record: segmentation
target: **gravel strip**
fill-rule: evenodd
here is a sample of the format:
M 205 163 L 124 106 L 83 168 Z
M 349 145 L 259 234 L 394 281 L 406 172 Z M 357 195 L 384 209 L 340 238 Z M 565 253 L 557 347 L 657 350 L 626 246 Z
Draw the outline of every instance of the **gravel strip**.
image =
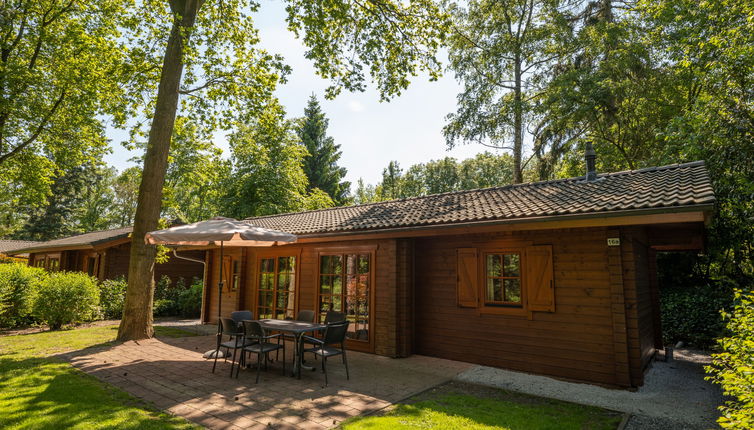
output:
M 709 428 L 717 427 L 715 423 L 718 413 L 716 408 L 723 402 L 719 388 L 704 380 L 703 366 L 711 361 L 709 355 L 702 352 L 677 348 L 674 360 L 668 363 L 655 361 L 645 376 L 645 385 L 635 392 L 605 388 L 593 385 L 568 382 L 546 377 L 482 366 L 475 366 L 457 376 L 457 380 L 491 386 L 538 396 L 558 399 L 583 404 L 596 406 L 637 415 L 630 420 L 626 428 L 633 429 L 643 428 L 684 429 Z

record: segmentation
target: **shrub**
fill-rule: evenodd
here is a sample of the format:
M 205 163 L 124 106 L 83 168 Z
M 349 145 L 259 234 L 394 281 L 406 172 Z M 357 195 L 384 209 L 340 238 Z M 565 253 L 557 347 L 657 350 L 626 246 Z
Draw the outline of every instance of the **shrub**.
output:
M 38 298 L 33 305 L 33 313 L 42 321 L 49 325 L 51 329 L 59 329 L 65 324 L 92 320 L 98 317 L 99 311 L 99 289 L 95 279 L 83 273 L 75 272 L 55 272 L 48 275 L 39 285 Z
M 122 316 L 127 286 L 127 281 L 122 276 L 112 280 L 106 280 L 100 284 L 99 294 L 102 313 L 105 319 L 120 319 Z
M 40 281 L 47 276 L 43 269 L 31 267 L 18 263 L 0 265 L 0 327 L 12 327 L 33 322 L 31 314 L 33 304 Z
M 201 313 L 201 309 L 203 289 L 203 284 L 201 280 L 195 279 L 190 287 L 181 292 L 178 301 L 181 316 L 188 318 L 195 318 L 199 317 Z
M 707 348 L 713 346 L 716 339 L 722 336 L 725 331 L 725 323 L 719 317 L 721 310 L 729 310 L 732 302 L 732 289 L 730 281 L 724 279 L 700 285 L 691 285 L 678 287 L 662 288 L 661 293 L 661 317 L 663 332 L 663 340 L 665 344 L 674 344 L 680 340 L 700 348 Z
M 722 351 L 713 355 L 713 365 L 706 368 L 707 372 L 713 375 L 709 379 L 722 386 L 725 395 L 731 398 L 720 409 L 723 415 L 717 420 L 722 428 L 749 429 L 754 428 L 754 291 L 743 292 L 736 289 L 735 296 L 735 306 L 731 313 L 723 313 L 730 335 L 717 341 Z

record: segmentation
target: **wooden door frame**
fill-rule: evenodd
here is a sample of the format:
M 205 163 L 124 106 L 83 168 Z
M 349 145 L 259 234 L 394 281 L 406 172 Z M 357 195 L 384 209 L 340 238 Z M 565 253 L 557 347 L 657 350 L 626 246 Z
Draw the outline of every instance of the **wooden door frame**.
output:
M 301 285 L 301 262 L 302 248 L 290 248 L 289 247 L 276 249 L 261 249 L 253 254 L 254 262 L 250 275 L 253 279 L 250 284 L 252 297 L 251 302 L 252 311 L 259 320 L 259 316 L 257 312 L 258 308 L 259 274 L 260 261 L 263 259 L 275 258 L 275 267 L 277 270 L 277 258 L 282 257 L 295 257 L 297 261 L 296 264 L 297 265 L 294 282 L 294 315 L 299 312 L 299 304 L 301 295 L 300 291 Z M 277 275 L 275 278 L 275 291 L 277 291 Z
M 357 245 L 351 246 L 345 245 L 338 245 L 330 247 L 318 247 L 314 249 L 316 257 L 316 273 L 314 294 L 315 306 L 315 315 L 319 315 L 319 282 L 321 274 L 321 256 L 326 255 L 363 254 L 370 254 L 370 263 L 369 314 L 369 338 L 368 342 L 349 339 L 347 341 L 348 349 L 370 353 L 374 353 L 375 347 L 375 310 L 376 306 L 375 299 L 376 284 L 377 254 L 378 244 L 373 245 Z

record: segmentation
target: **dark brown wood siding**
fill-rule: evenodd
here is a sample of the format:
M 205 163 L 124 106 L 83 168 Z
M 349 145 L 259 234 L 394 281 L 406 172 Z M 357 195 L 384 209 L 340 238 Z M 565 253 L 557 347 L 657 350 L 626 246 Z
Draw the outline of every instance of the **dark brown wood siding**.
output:
M 164 276 L 169 277 L 174 286 L 181 278 L 188 285 L 193 278 L 202 279 L 204 269 L 203 264 L 176 258 L 171 254 L 169 260 L 165 263 L 155 265 L 155 281 L 159 281 Z M 121 276 L 127 279 L 130 256 L 130 243 L 127 243 L 105 249 L 101 251 L 105 263 L 104 270 L 104 279 L 114 279 Z M 185 251 L 179 253 L 179 255 L 202 260 L 204 259 L 204 251 Z
M 616 351 L 610 282 L 605 228 L 580 229 L 456 236 L 420 239 L 415 240 L 415 344 L 417 353 L 523 371 L 612 385 L 625 385 L 616 375 Z M 531 316 L 487 314 L 475 309 L 459 308 L 456 303 L 456 249 L 472 247 L 504 247 L 512 241 L 524 241 L 534 245 L 549 244 L 553 247 L 555 298 L 555 312 L 534 312 Z

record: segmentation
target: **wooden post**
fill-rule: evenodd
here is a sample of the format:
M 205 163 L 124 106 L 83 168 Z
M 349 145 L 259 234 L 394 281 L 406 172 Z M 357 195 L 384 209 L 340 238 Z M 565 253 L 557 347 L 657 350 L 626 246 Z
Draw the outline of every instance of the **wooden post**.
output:
M 621 245 L 617 246 L 607 246 L 608 269 L 609 273 L 611 298 L 611 305 L 613 324 L 613 345 L 615 357 L 615 383 L 620 386 L 631 387 L 629 354 L 628 347 L 628 337 L 625 302 Z M 607 238 L 621 238 L 620 229 L 607 229 Z

